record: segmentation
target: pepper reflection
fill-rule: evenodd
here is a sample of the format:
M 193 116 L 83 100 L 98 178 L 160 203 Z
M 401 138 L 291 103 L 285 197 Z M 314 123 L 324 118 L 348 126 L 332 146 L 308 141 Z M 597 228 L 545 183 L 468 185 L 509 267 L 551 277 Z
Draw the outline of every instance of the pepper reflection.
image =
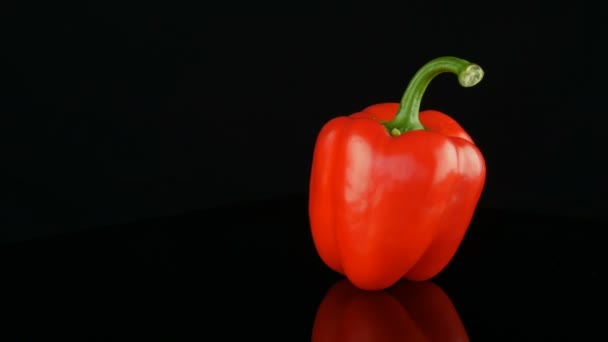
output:
M 442 289 L 431 281 L 419 282 L 401 281 L 394 286 L 384 291 L 366 291 L 358 289 L 345 279 L 332 286 L 323 299 L 317 311 L 312 334 L 312 342 L 355 342 L 426 341 L 449 342 L 456 341 L 470 341 L 452 301 Z

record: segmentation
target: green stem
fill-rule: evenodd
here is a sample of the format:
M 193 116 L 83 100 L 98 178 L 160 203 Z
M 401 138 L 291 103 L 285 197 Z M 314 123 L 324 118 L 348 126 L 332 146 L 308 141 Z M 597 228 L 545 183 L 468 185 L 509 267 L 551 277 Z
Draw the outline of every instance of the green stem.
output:
M 393 136 L 397 136 L 408 131 L 425 129 L 419 119 L 419 113 L 422 96 L 430 83 L 437 75 L 444 73 L 453 73 L 457 75 L 460 85 L 464 87 L 472 87 L 482 80 L 484 73 L 482 69 L 477 65 L 456 57 L 439 57 L 429 62 L 419 69 L 412 79 L 407 87 L 401 100 L 399 108 L 394 119 L 383 124 Z

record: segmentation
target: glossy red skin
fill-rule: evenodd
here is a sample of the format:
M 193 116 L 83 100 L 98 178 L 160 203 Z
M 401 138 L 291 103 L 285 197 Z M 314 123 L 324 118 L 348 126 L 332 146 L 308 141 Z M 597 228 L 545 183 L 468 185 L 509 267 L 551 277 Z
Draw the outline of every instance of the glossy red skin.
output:
M 393 120 L 399 105 L 395 103 L 373 105 L 358 113 L 333 119 L 323 127 L 317 139 L 313 159 L 309 197 L 309 212 L 312 235 L 319 256 L 331 269 L 344 275 L 357 287 L 367 290 L 376 290 L 388 288 L 403 278 L 420 281 L 432 278 L 445 268 L 456 252 L 469 225 L 485 183 L 486 170 L 484 158 L 467 133 L 455 120 L 437 111 L 422 111 L 418 117 L 426 130 L 409 131 L 397 137 L 390 136 L 386 128 L 377 121 Z
M 468 342 L 469 338 L 456 309 L 447 294 L 432 282 L 415 282 L 401 281 L 389 290 L 371 292 L 361 290 L 344 280 L 339 282 L 329 290 L 319 306 L 313 326 L 311 342 L 364 342 L 419 341 L 448 342 L 453 341 Z

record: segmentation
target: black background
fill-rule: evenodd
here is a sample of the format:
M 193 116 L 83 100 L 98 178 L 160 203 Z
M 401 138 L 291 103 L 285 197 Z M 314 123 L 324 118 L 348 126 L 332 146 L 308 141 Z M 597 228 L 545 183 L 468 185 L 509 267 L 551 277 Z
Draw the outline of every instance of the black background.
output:
M 453 55 L 481 64 L 487 75 L 475 88 L 463 89 L 452 75 L 439 75 L 428 89 L 421 107 L 441 110 L 455 118 L 473 136 L 486 158 L 489 178 L 479 206 L 602 218 L 608 207 L 604 145 L 603 72 L 598 66 L 604 38 L 599 9 L 578 3 L 544 7 L 531 2 L 523 6 L 499 5 L 477 8 L 411 3 L 405 10 L 360 12 L 361 8 L 341 3 L 311 3 L 296 10 L 280 7 L 275 14 L 253 15 L 258 8 L 226 5 L 218 11 L 163 5 L 117 7 L 93 2 L 76 5 L 42 5 L 33 10 L 26 6 L 10 5 L 3 9 L 2 88 L 0 95 L 2 149 L 1 240 L 18 239 L 200 210 L 225 204 L 306 193 L 315 138 L 322 125 L 335 116 L 349 114 L 373 103 L 399 100 L 410 78 L 423 63 L 442 55 Z
M 232 336 L 308 337 L 319 304 L 329 287 L 340 277 L 323 265 L 312 247 L 306 208 L 311 158 L 317 133 L 330 118 L 349 114 L 375 103 L 399 100 L 410 78 L 424 63 L 438 56 L 453 55 L 481 64 L 487 74 L 481 84 L 465 90 L 452 75 L 439 75 L 429 87 L 421 107 L 438 109 L 454 117 L 470 133 L 486 157 L 488 178 L 476 215 L 457 255 L 436 280 L 455 304 L 472 341 L 531 340 L 553 337 L 593 335 L 603 265 L 599 246 L 608 208 L 606 174 L 603 46 L 606 32 L 602 4 L 570 3 L 455 3 L 447 6 L 430 0 L 370 9 L 340 2 L 309 2 L 305 5 L 227 4 L 204 9 L 173 4 L 115 5 L 91 1 L 77 4 L 1 4 L 0 11 L 1 62 L 0 93 L 0 242 L 23 242 L 2 245 L 0 253 L 5 299 L 16 299 L 14 308 L 3 301 L 2 310 L 26 326 L 4 324 L 24 333 L 70 334 L 79 326 L 97 338 L 125 326 L 154 336 L 214 332 Z M 39 323 L 55 318 L 60 322 L 45 330 Z

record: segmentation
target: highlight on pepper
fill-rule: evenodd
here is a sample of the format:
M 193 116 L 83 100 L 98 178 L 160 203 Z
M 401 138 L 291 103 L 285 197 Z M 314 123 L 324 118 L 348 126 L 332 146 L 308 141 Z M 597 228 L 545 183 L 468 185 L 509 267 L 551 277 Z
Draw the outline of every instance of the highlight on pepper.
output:
M 315 144 L 309 188 L 309 216 L 313 241 L 320 259 L 330 268 L 343 275 L 353 284 L 362 290 L 379 290 L 389 288 L 403 278 L 413 281 L 423 281 L 433 278 L 447 266 L 457 251 L 468 228 L 485 184 L 486 168 L 484 157 L 467 132 L 450 116 L 435 110 L 420 111 L 421 99 L 432 79 L 442 73 L 456 74 L 460 86 L 471 87 L 479 83 L 484 75 L 482 68 L 463 59 L 448 56 L 434 59 L 424 65 L 414 74 L 399 103 L 383 103 L 372 105 L 348 116 L 336 117 L 325 124 L 319 133 Z

